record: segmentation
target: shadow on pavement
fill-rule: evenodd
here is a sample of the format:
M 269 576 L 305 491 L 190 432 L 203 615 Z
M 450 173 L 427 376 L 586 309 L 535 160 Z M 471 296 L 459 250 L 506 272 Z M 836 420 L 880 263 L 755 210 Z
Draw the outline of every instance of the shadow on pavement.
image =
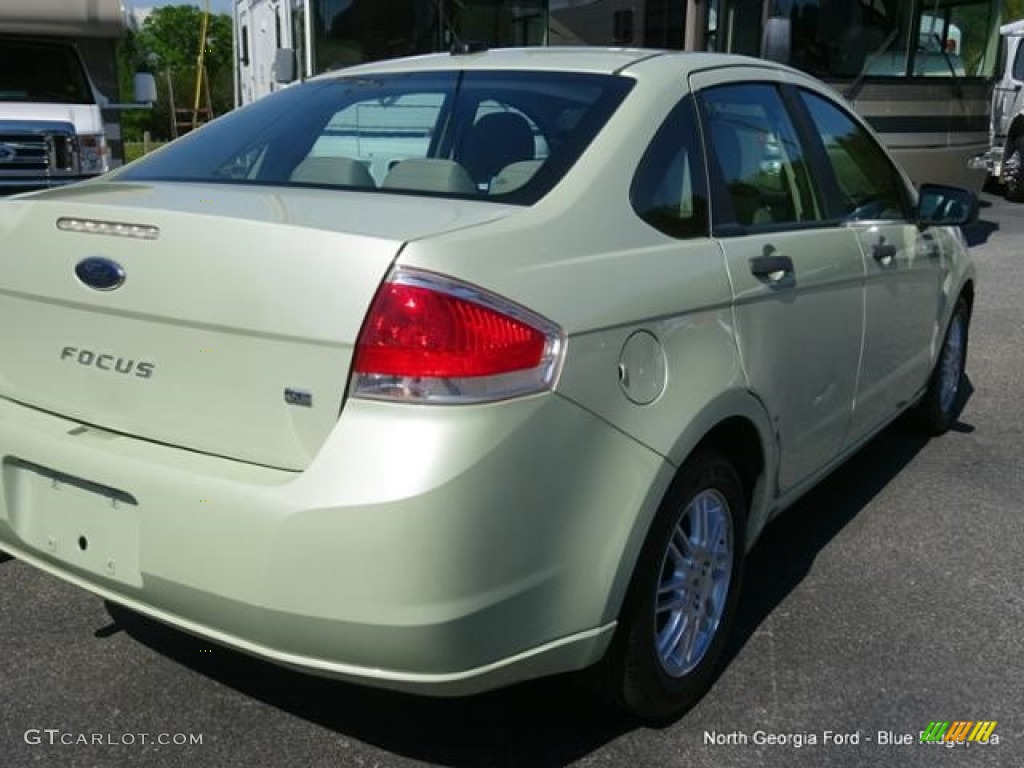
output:
M 748 558 L 737 619 L 727 654 L 729 663 L 736 656 L 766 618 L 807 576 L 817 557 L 845 526 L 897 475 L 905 468 L 928 442 L 927 438 L 909 434 L 902 424 L 895 424 L 875 438 L 818 486 L 767 526 Z
M 429 698 L 367 688 L 319 678 L 275 666 L 222 647 L 196 639 L 110 602 L 105 605 L 115 625 L 98 630 L 97 637 L 106 637 L 122 629 L 138 641 L 169 658 L 236 691 L 348 737 L 410 759 L 451 766 L 561 766 L 583 757 L 638 726 L 590 699 L 573 678 L 566 676 L 535 681 L 480 695 L 453 699 Z
M 1002 185 L 996 181 L 994 177 L 990 175 L 986 179 L 981 190 L 985 193 L 1002 199 L 1004 195 L 1004 189 Z M 991 205 L 991 202 L 982 199 L 981 205 L 986 206 Z
M 999 230 L 998 223 L 980 219 L 962 228 L 966 240 L 969 247 L 976 247 L 984 244 L 988 241 L 992 234 Z
M 999 224 L 985 218 L 986 210 L 993 207 L 993 201 L 986 196 L 990 195 L 1002 198 L 1002 189 L 989 179 L 984 189 L 986 195 L 979 195 L 978 202 L 978 218 L 970 224 L 962 228 L 968 246 L 973 247 L 985 244 L 992 235 L 1000 229 Z
M 14 557 L 3 551 L 0 551 L 0 564 L 14 559 Z
M 592 701 L 572 676 L 548 678 L 477 696 L 453 699 L 436 699 L 359 687 L 283 669 L 223 647 L 209 653 L 211 644 L 165 626 L 115 604 L 106 603 L 114 623 L 97 631 L 98 638 L 123 630 L 138 641 L 181 664 L 239 692 L 351 738 L 408 758 L 452 766 L 558 766 L 581 758 L 639 726 Z M 725 661 L 732 661 L 768 615 L 803 581 L 820 552 L 919 452 L 929 440 L 910 434 L 901 421 L 874 439 L 767 529 L 749 557 L 739 612 Z M 972 427 L 958 422 L 953 431 L 970 431 Z M 973 391 L 968 381 L 965 396 Z
M 870 441 L 819 485 L 767 526 L 748 558 L 736 623 L 726 654 L 728 664 L 733 660 L 768 615 L 804 580 L 818 555 L 835 537 L 883 488 L 907 466 L 930 440 L 918 433 L 912 421 L 913 414 L 908 413 Z M 966 375 L 957 414 L 958 418 L 975 391 L 971 378 Z M 968 434 L 974 431 L 974 427 L 958 419 L 950 426 L 950 432 Z

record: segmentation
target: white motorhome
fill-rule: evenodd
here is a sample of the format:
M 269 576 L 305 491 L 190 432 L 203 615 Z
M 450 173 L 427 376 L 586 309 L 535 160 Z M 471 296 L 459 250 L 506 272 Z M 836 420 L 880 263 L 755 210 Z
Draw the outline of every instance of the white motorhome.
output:
M 460 46 L 521 46 L 546 44 L 548 37 L 548 0 L 234 0 L 235 64 L 235 104 L 246 104 L 293 81 L 354 64 L 412 54 L 443 51 Z
M 120 163 L 123 155 L 117 110 L 136 105 L 118 105 L 109 97 L 118 91 L 116 42 L 126 31 L 126 18 L 120 0 L 5 0 L 0 10 L 0 194 L 55 186 L 93 177 Z M 136 77 L 136 96 L 146 102 L 155 99 L 155 86 L 151 76 Z

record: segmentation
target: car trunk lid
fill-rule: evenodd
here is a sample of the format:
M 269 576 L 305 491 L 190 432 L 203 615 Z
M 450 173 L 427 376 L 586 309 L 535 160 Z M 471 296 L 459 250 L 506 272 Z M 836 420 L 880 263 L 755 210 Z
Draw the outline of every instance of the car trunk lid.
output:
M 306 467 L 338 419 L 348 379 L 352 351 L 370 302 L 405 241 L 488 221 L 507 209 L 491 204 L 374 194 L 262 188 L 213 185 L 100 183 L 59 190 L 0 204 L 0 263 L 5 277 L 0 287 L 0 338 L 5 354 L 0 373 L 0 395 L 104 429 L 199 451 L 287 469 Z M 123 285 L 102 289 L 116 266 L 123 270 Z

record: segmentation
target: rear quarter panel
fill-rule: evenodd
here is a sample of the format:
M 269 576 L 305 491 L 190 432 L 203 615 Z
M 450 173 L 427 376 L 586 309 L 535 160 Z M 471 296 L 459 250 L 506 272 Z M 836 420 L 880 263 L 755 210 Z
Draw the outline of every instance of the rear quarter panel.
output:
M 732 321 L 732 289 L 720 247 L 709 239 L 675 240 L 651 228 L 632 211 L 629 189 L 636 167 L 667 112 L 685 94 L 685 77 L 670 81 L 640 84 L 567 176 L 540 202 L 500 221 L 410 243 L 402 252 L 398 263 L 452 275 L 495 292 L 549 318 L 567 331 L 567 355 L 556 390 L 660 455 L 672 467 L 682 463 L 704 435 L 719 422 L 737 414 L 751 420 L 764 437 L 770 434 L 766 414 L 749 392 L 739 358 Z M 655 342 L 640 345 L 651 354 L 650 360 L 633 360 L 631 376 L 643 378 L 641 403 L 622 385 L 620 368 L 628 340 L 637 333 L 648 334 Z M 653 508 L 636 521 L 636 530 L 645 532 Z M 751 513 L 752 529 L 759 530 L 764 510 Z M 775 460 L 769 439 L 761 445 L 769 461 Z M 589 482 L 606 482 L 594 476 Z

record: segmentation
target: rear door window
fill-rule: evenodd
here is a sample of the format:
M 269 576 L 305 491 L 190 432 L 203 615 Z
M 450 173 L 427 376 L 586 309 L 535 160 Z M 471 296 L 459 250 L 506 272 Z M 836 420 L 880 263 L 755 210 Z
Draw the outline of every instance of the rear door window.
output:
M 704 89 L 697 96 L 715 171 L 725 190 L 728 211 L 719 211 L 716 221 L 724 214 L 731 217 L 733 223 L 749 228 L 774 227 L 821 220 L 821 208 L 801 144 L 777 87 L 769 83 L 743 83 L 723 85 Z

